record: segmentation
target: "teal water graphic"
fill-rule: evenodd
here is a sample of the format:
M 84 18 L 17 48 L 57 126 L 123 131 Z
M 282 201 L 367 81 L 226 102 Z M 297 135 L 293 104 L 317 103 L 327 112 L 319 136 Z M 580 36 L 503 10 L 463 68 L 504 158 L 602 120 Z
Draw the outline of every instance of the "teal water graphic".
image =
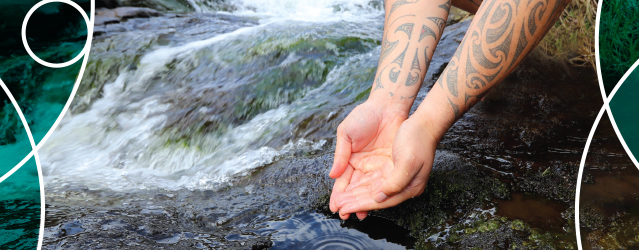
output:
M 81 60 L 65 68 L 53 69 L 39 64 L 27 54 L 21 39 L 21 27 L 26 14 L 38 1 L 3 1 L 0 5 L 0 9 L 3 41 L 0 41 L 0 78 L 10 92 L 24 116 L 33 136 L 36 145 L 40 143 L 59 117 L 71 93 L 81 67 Z M 10 97 L 3 90 L 0 94 L 0 160 L 0 177 L 4 177 L 0 183 L 0 249 L 35 249 L 38 244 L 38 237 L 41 220 L 41 198 L 38 170 L 35 156 L 26 157 L 31 153 L 32 149 L 27 133 Z M 81 52 L 87 38 L 87 28 L 79 12 L 71 6 L 63 3 L 48 3 L 37 9 L 29 19 L 26 35 L 29 46 L 38 57 L 48 62 L 59 63 L 70 60 Z M 88 0 L 76 1 L 89 14 L 90 4 Z M 23 160 L 29 160 L 19 168 L 15 168 Z M 12 170 L 13 174 L 7 175 Z

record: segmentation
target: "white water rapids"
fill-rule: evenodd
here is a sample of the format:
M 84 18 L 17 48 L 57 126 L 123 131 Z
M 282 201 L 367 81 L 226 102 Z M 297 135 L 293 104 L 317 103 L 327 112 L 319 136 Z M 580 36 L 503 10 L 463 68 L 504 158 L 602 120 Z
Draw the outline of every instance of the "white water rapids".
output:
M 170 47 L 160 47 L 144 55 L 136 69 L 121 73 L 116 80 L 105 85 L 100 96 L 84 113 L 67 113 L 60 125 L 40 151 L 40 156 L 47 189 L 62 190 L 70 186 L 83 186 L 92 189 L 110 189 L 116 191 L 136 189 L 214 189 L 238 176 L 246 175 L 258 168 L 274 162 L 280 157 L 296 151 L 311 152 L 319 150 L 326 144 L 326 140 L 312 141 L 301 139 L 291 141 L 279 149 L 266 146 L 254 147 L 272 139 L 287 128 L 291 120 L 307 106 L 317 106 L 315 98 L 303 98 L 292 104 L 285 104 L 262 113 L 239 125 L 229 128 L 221 134 L 203 134 L 201 140 L 205 144 L 210 142 L 211 147 L 203 148 L 170 144 L 161 134 L 168 118 L 165 113 L 172 105 L 163 101 L 164 94 L 145 94 L 159 73 L 169 71 L 168 66 L 172 62 L 189 56 L 202 49 L 221 46 L 229 39 L 248 39 L 254 33 L 285 25 L 293 20 L 319 24 L 347 21 L 352 22 L 364 22 L 382 16 L 382 10 L 373 7 L 368 0 L 299 1 L 281 0 L 243 0 L 236 3 L 237 11 L 231 15 L 258 17 L 260 25 L 242 28 L 206 39 Z M 327 81 L 319 89 L 335 83 L 336 74 L 344 74 L 340 68 L 348 65 L 338 65 L 329 73 Z M 197 10 L 206 11 L 206 4 L 199 0 L 193 0 Z M 367 58 L 375 58 L 375 53 L 368 53 Z

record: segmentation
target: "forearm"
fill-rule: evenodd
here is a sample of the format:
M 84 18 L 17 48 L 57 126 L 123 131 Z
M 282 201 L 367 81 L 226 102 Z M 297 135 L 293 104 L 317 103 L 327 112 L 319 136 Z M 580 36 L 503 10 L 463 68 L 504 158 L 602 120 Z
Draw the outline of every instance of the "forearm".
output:
M 447 0 L 396 0 L 394 1 L 386 1 L 386 18 L 379 63 L 369 99 L 373 100 L 408 114 L 411 106 L 422 83 L 438 42 L 444 29 L 451 3 Z
M 504 0 L 486 0 L 478 11 L 459 47 L 448 65 L 414 115 L 417 119 L 421 119 L 424 124 L 432 129 L 434 135 L 439 140 L 458 118 L 475 104 L 494 86 L 500 82 L 518 66 L 521 62 L 536 46 L 556 21 L 565 7 L 569 4 L 571 0 L 536 0 L 526 1 Z

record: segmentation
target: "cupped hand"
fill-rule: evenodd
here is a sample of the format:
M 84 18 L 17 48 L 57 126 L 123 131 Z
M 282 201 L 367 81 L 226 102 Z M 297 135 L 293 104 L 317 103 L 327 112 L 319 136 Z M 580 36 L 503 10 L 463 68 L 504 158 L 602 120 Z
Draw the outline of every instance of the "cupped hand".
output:
M 408 118 L 407 111 L 383 105 L 371 99 L 353 109 L 337 129 L 337 141 L 333 166 L 329 175 L 336 180 L 332 192 L 329 206 L 332 212 L 340 211 L 340 206 L 336 203 L 338 198 L 341 197 L 349 184 L 360 181 L 361 178 L 385 165 L 392 164 L 391 158 L 393 143 L 398 130 L 402 123 Z M 367 214 L 367 210 L 350 211 L 357 212 L 357 216 L 362 220 Z M 348 220 L 350 213 L 340 213 L 340 217 Z
M 412 117 L 402 123 L 397 132 L 392 147 L 392 157 L 382 162 L 377 162 L 363 169 L 357 178 L 351 178 L 351 181 L 337 199 L 335 203 L 339 210 L 341 215 L 347 215 L 351 213 L 358 213 L 358 217 L 366 211 L 376 210 L 395 206 L 406 200 L 422 194 L 425 188 L 433 163 L 436 147 L 440 138 L 418 118 Z

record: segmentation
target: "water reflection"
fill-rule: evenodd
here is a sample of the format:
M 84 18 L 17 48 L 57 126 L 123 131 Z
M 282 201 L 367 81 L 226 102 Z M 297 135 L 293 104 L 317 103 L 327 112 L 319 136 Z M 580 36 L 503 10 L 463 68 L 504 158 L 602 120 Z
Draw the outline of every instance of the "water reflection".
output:
M 338 219 L 328 217 L 324 215 L 316 213 L 303 213 L 292 217 L 283 221 L 270 221 L 263 224 L 266 227 L 256 232 L 262 236 L 270 235 L 273 243 L 271 249 L 404 249 L 412 247 L 414 243 L 414 239 L 410 238 L 406 230 L 389 222 L 385 225 L 383 219 L 372 217 L 360 222 L 342 222 Z M 404 237 L 387 237 L 380 239 L 364 232 L 368 231 L 373 232 L 379 232 L 380 229 L 375 227 L 385 227 L 384 231 L 390 234 L 396 232 Z M 357 229 L 363 229 L 367 231 L 362 231 Z

